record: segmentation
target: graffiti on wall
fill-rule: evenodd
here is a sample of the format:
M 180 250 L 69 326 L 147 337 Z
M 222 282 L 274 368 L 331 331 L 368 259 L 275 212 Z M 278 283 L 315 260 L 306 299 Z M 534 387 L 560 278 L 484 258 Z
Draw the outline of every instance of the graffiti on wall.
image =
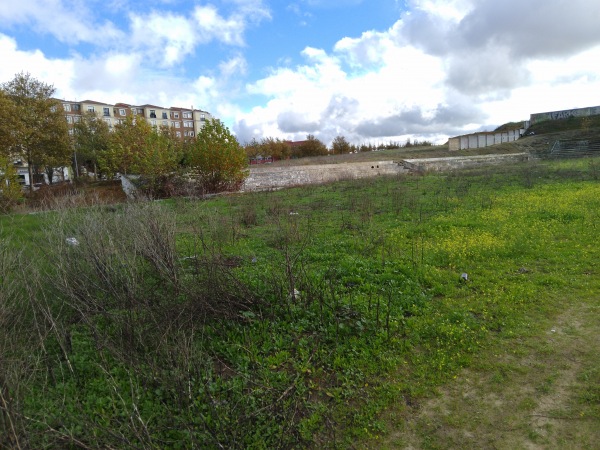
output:
M 532 124 L 546 120 L 554 120 L 567 119 L 570 117 L 580 117 L 591 116 L 600 114 L 600 107 L 599 106 L 595 107 L 591 107 L 558 111 L 544 113 L 532 114 L 530 118 Z
M 553 112 L 549 113 L 551 119 L 553 120 L 566 119 L 566 118 L 578 116 L 578 110 L 574 109 L 574 110 L 563 111 Z

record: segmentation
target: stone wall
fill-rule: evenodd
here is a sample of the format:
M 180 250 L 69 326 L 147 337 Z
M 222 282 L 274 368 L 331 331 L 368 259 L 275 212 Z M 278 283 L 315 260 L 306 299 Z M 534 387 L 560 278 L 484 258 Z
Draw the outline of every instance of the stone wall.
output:
M 316 184 L 351 179 L 363 178 L 381 175 L 394 175 L 408 171 L 404 167 L 393 161 L 381 161 L 377 162 L 347 163 L 282 167 L 266 165 L 258 167 L 254 166 L 250 168 L 250 174 L 243 186 L 241 191 L 254 191 L 274 189 L 298 185 Z

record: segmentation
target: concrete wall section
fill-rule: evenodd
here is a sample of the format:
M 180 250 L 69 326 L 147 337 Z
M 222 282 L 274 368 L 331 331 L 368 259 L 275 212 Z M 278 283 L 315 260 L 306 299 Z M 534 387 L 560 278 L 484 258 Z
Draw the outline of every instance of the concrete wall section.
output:
M 485 132 L 455 137 L 449 139 L 449 149 L 452 151 L 467 149 L 475 149 L 508 142 L 512 142 L 518 139 L 524 133 L 525 129 L 516 129 L 502 132 Z
M 250 168 L 250 173 L 241 190 L 246 191 L 255 191 L 275 189 L 299 185 L 315 184 L 338 181 L 346 179 L 353 179 L 370 177 L 380 175 L 394 175 L 406 172 L 405 168 L 392 161 L 349 163 L 284 167 L 262 166 L 254 166 Z
M 250 168 L 250 174 L 241 190 L 242 191 L 255 191 L 277 189 L 288 187 L 339 181 L 346 179 L 354 179 L 387 175 L 395 175 L 419 171 L 444 171 L 490 165 L 526 161 L 530 158 L 528 153 L 518 153 L 520 154 L 488 155 L 461 157 L 410 159 L 397 162 L 392 161 L 317 165 L 297 166 L 289 167 L 255 166 Z
M 470 168 L 479 166 L 509 163 L 527 161 L 530 156 L 526 153 L 520 153 L 516 154 L 494 155 L 483 155 L 464 157 L 429 158 L 419 159 L 409 159 L 399 162 L 407 169 L 413 171 L 445 171 L 459 169 Z
M 452 151 L 456 151 L 460 149 L 460 137 L 451 137 L 453 138 L 449 138 L 449 150 Z
M 583 117 L 596 115 L 600 115 L 600 106 L 596 106 L 594 107 L 590 107 L 566 110 L 531 114 L 530 119 L 530 123 L 533 124 L 549 120 L 556 120 L 565 119 L 571 117 Z

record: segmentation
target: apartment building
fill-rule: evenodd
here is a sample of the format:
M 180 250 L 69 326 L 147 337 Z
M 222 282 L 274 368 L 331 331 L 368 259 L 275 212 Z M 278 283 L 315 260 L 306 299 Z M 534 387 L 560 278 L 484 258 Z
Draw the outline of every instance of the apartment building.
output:
M 152 104 L 132 105 L 124 103 L 108 104 L 90 100 L 78 102 L 61 100 L 67 122 L 70 126 L 69 132 L 73 134 L 73 125 L 81 120 L 82 115 L 88 112 L 92 112 L 105 121 L 110 129 L 125 121 L 126 117 L 131 115 L 143 118 L 155 127 L 167 126 L 173 128 L 177 137 L 182 139 L 196 136 L 202 128 L 206 120 L 214 118 L 209 112 L 192 108 L 172 107 L 166 108 Z

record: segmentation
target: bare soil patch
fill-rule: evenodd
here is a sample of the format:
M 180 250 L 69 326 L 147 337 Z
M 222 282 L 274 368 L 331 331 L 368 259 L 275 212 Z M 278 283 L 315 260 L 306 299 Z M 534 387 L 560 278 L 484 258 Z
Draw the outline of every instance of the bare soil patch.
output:
M 439 396 L 423 403 L 421 407 L 403 415 L 406 420 L 398 422 L 396 431 L 387 437 L 379 448 L 432 449 L 482 448 L 497 449 L 600 449 L 600 402 L 598 396 L 600 389 L 600 301 L 594 304 L 573 302 L 558 316 L 534 327 L 531 335 L 504 340 L 502 346 L 494 346 L 494 354 L 485 356 L 439 392 Z

